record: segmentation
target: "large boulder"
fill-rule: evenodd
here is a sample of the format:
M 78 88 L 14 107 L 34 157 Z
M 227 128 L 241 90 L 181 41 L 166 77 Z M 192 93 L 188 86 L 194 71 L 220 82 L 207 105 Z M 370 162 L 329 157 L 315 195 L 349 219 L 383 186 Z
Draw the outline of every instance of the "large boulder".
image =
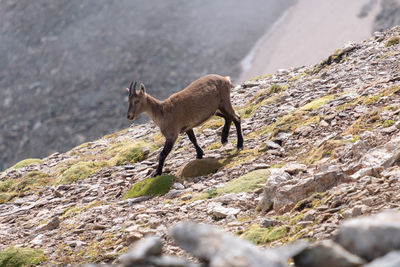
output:
M 390 211 L 392 212 L 385 212 L 375 215 L 364 217 L 355 218 L 347 221 L 340 225 L 338 234 L 335 239 L 341 245 L 349 251 L 364 258 L 369 261 L 382 256 L 393 250 L 400 250 L 400 212 Z
M 209 267 L 223 267 L 227 266 L 234 267 L 244 266 L 253 267 L 261 267 L 266 266 L 275 267 L 286 266 L 282 263 L 287 259 L 277 260 L 279 256 L 268 255 L 260 250 L 249 242 L 236 238 L 229 234 L 222 232 L 211 226 L 202 224 L 198 224 L 191 222 L 183 222 L 173 227 L 171 231 L 171 235 L 175 241 L 179 246 L 198 258 L 202 261 L 209 263 Z
M 332 165 L 326 171 L 320 172 L 311 177 L 299 179 L 294 179 L 286 172 L 282 170 L 277 170 L 269 177 L 264 189 L 262 198 L 259 204 L 262 210 L 267 211 L 272 208 L 276 211 L 281 212 L 285 212 L 294 207 L 297 202 L 308 197 L 316 192 L 323 192 L 341 183 L 351 181 L 347 174 L 338 166 Z
M 360 266 L 366 262 L 358 256 L 354 255 L 347 251 L 342 247 L 334 242 L 330 240 L 325 240 L 308 246 L 298 254 L 294 256 L 294 261 L 297 267 L 316 267 L 320 266 L 329 267 L 353 267 Z
M 197 159 L 192 161 L 188 163 L 177 171 L 177 177 L 182 178 L 198 177 L 199 176 L 205 175 L 216 172 L 222 165 L 217 159 L 213 158 L 205 158 L 201 159 Z

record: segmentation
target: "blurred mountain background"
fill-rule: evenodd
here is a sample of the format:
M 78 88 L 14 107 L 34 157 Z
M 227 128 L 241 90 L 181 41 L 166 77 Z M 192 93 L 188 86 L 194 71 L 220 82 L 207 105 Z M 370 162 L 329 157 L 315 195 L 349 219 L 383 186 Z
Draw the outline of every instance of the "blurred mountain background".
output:
M 133 80 L 144 82 L 149 93 L 161 99 L 183 88 L 198 77 L 208 73 L 215 73 L 232 76 L 236 81 L 241 73 L 242 61 L 255 45 L 295 2 L 295 0 L 249 0 L 245 1 L 233 0 L 172 0 L 168 1 L 160 0 L 143 1 L 135 0 L 108 1 L 104 0 L 60 0 L 56 1 L 44 0 L 0 0 L 0 171 L 25 158 L 44 157 L 56 151 L 65 151 L 81 143 L 129 126 L 130 122 L 126 120 L 127 96 L 123 89 Z M 368 6 L 379 5 L 380 9 L 374 23 L 374 30 L 382 30 L 400 23 L 400 5 L 398 0 L 366 0 L 363 12 L 368 12 Z

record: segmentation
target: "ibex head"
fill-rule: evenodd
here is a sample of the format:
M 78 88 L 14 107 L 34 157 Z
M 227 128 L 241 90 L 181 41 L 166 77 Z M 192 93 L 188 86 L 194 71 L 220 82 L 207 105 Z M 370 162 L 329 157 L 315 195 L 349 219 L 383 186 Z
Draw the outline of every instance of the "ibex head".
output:
M 136 88 L 137 82 L 133 83 L 132 81 L 129 88 L 126 88 L 129 93 L 129 107 L 127 115 L 128 120 L 133 120 L 144 111 L 146 103 L 146 99 L 145 86 L 142 84 L 140 84 L 140 90 L 136 92 Z

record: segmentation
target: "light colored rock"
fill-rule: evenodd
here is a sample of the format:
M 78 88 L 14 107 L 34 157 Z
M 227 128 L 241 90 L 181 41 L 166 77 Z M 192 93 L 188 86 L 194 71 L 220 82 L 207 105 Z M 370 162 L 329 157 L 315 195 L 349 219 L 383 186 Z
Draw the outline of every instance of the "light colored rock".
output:
M 212 209 L 212 213 L 213 217 L 217 219 L 221 219 L 226 218 L 226 217 L 231 215 L 236 216 L 240 211 L 240 209 L 234 208 L 228 208 L 221 206 L 217 206 Z
M 136 242 L 135 242 L 130 250 L 119 258 L 122 263 L 126 266 L 134 266 L 146 263 L 147 258 L 151 256 L 160 256 L 162 252 L 162 240 L 158 237 L 153 236 L 151 237 L 147 237 Z
M 396 161 L 400 159 L 400 134 L 396 134 L 398 135 L 393 136 L 391 140 L 385 144 L 370 150 L 360 159 L 360 163 L 365 167 L 376 168 L 380 167 L 387 168 L 393 165 Z
M 350 181 L 349 177 L 346 174 L 340 167 L 333 165 L 326 171 L 315 174 L 313 178 L 307 178 L 295 181 L 298 183 L 293 184 L 289 184 L 277 187 L 275 189 L 272 194 L 269 194 L 269 200 L 268 204 L 272 203 L 275 211 L 281 212 L 285 212 L 289 210 L 299 201 L 306 198 L 312 194 L 316 192 L 324 192 L 329 189 L 341 183 Z
M 340 226 L 336 241 L 349 251 L 364 258 L 369 261 L 382 256 L 393 250 L 400 250 L 400 213 L 393 211 L 391 212 L 386 212 L 366 217 L 362 217 L 356 218 L 346 221 Z
M 270 174 L 266 183 L 259 205 L 263 211 L 267 211 L 269 210 L 273 207 L 276 191 L 279 186 L 283 183 L 288 181 L 292 179 L 292 177 L 286 172 L 281 169 L 270 169 Z
M 175 241 L 175 243 L 201 260 L 208 262 L 209 266 L 216 267 L 223 267 L 227 266 L 234 267 L 244 266 L 251 267 L 262 267 L 266 266 L 273 267 L 278 267 L 285 266 L 284 261 L 279 261 L 270 255 L 269 257 L 257 248 L 247 241 L 241 240 L 230 235 L 231 234 L 224 233 L 211 226 L 202 224 L 198 224 L 191 222 L 182 222 L 173 227 L 171 231 L 171 235 Z
M 278 224 L 278 221 L 272 218 L 265 218 L 261 220 L 260 225 L 262 227 L 268 228 L 269 227 L 274 226 Z
M 348 252 L 344 248 L 330 240 L 323 240 L 325 241 L 318 242 L 309 246 L 303 250 L 298 254 L 294 256 L 294 261 L 297 267 L 318 267 L 322 266 L 327 267 L 354 267 L 363 265 L 365 261 L 359 257 Z
M 399 267 L 400 265 L 400 250 L 396 250 L 398 251 L 393 251 L 389 253 L 382 257 L 378 258 L 374 260 L 368 264 L 364 265 L 364 267 Z
M 307 168 L 307 166 L 303 164 L 300 164 L 296 162 L 289 162 L 282 168 L 283 170 L 291 175 L 298 174 L 296 173 L 302 172 L 306 172 Z

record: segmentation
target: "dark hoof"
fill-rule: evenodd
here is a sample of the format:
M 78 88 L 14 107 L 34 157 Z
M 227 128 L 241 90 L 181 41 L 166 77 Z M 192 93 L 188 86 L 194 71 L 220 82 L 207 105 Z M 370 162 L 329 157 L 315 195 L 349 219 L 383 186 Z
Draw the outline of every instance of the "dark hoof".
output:
M 204 154 L 203 152 L 199 154 L 197 154 L 196 158 L 198 159 L 202 159 Z
M 161 172 L 155 171 L 152 175 L 151 177 L 155 177 L 161 175 Z
M 237 146 L 237 150 L 243 150 L 243 145 L 241 146 Z
M 224 145 L 229 141 L 226 139 L 221 139 L 222 146 L 223 145 Z

